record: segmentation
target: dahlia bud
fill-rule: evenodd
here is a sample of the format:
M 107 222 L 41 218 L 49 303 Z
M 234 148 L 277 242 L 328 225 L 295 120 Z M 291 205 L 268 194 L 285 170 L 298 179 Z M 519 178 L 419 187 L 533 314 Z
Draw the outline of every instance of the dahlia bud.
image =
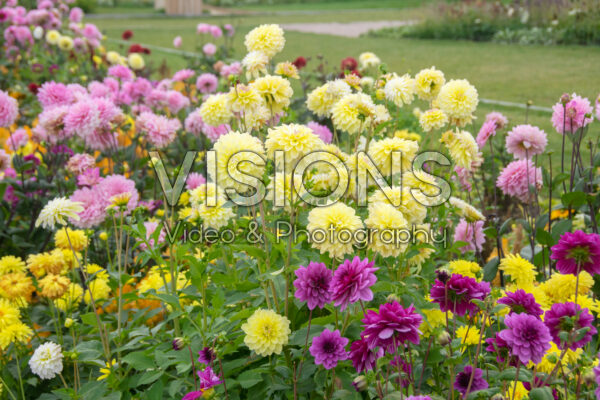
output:
M 181 350 L 186 346 L 187 342 L 184 338 L 181 337 L 177 337 L 173 339 L 172 344 L 173 350 L 177 351 Z
M 450 274 L 446 271 L 444 270 L 436 270 L 436 275 L 438 280 L 443 283 L 445 284 L 450 278 Z
M 74 320 L 70 318 L 66 318 L 64 323 L 64 327 L 67 328 L 69 328 L 73 326 L 74 322 Z
M 571 96 L 567 93 L 565 93 L 561 96 L 560 101 L 563 105 L 569 103 L 567 102 L 571 101 Z
M 533 105 L 533 101 L 532 100 L 528 100 L 527 102 L 527 106 L 529 106 Z
M 357 392 L 365 391 L 368 387 L 368 383 L 366 377 L 363 375 L 359 375 L 354 379 L 352 383 Z
M 379 100 L 383 100 L 385 97 L 385 92 L 381 89 L 377 89 L 375 95 L 376 93 L 376 98 Z
M 503 394 L 498 393 L 496 394 L 489 399 L 492 400 L 505 400 L 504 396 L 501 395 Z
M 396 302 L 400 303 L 401 301 L 400 297 L 398 295 L 391 293 L 393 294 L 388 295 L 386 300 L 390 303 L 395 301 Z
M 437 338 L 438 343 L 442 346 L 446 346 L 447 345 L 451 342 L 451 338 L 450 334 L 446 331 L 444 331 L 440 333 Z

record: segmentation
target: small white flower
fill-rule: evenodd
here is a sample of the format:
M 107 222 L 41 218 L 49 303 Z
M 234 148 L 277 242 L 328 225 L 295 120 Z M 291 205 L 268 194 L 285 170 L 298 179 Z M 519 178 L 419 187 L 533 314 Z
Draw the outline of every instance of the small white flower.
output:
M 33 31 L 33 37 L 37 40 L 38 40 L 42 39 L 44 35 L 44 31 L 42 27 L 41 26 L 37 26 Z
M 33 373 L 37 375 L 42 379 L 51 379 L 62 372 L 63 368 L 63 356 L 61 346 L 52 342 L 47 342 L 38 347 L 29 361 L 29 365 Z
M 35 226 L 41 226 L 45 228 L 55 229 L 56 224 L 64 225 L 68 224 L 66 218 L 70 218 L 77 221 L 79 220 L 79 212 L 84 211 L 81 202 L 74 202 L 64 197 L 60 197 L 52 200 L 44 206 L 37 219 Z

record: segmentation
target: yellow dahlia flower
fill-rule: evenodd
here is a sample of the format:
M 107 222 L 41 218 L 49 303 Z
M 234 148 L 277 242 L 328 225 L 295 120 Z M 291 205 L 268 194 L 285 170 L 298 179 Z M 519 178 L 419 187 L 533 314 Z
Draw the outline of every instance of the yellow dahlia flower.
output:
M 197 210 L 199 216 L 207 227 L 215 229 L 219 229 L 222 227 L 227 225 L 231 219 L 235 217 L 235 214 L 233 210 L 223 199 L 219 199 L 215 206 L 207 206 L 206 203 L 199 206 Z
M 424 112 L 420 114 L 419 121 L 420 125 L 422 129 L 426 132 L 431 132 L 429 131 L 440 129 L 445 126 L 448 122 L 448 118 L 446 114 L 442 111 L 438 109 L 432 109 Z
M 307 227 L 311 237 L 312 247 L 320 250 L 321 254 L 328 253 L 330 257 L 341 258 L 346 254 L 352 253 L 355 240 L 354 234 L 358 230 L 363 228 L 363 224 L 359 216 L 357 216 L 354 209 L 340 202 L 328 206 L 312 208 L 308 216 L 308 223 Z
M 244 342 L 249 349 L 261 356 L 267 356 L 281 353 L 284 345 L 288 344 L 288 339 L 291 332 L 289 327 L 290 322 L 286 317 L 279 315 L 272 310 L 258 309 L 253 314 L 241 327 L 245 334 Z
M 40 213 L 36 221 L 35 226 L 37 227 L 41 225 L 43 228 L 50 229 L 54 229 L 57 224 L 62 225 L 67 225 L 67 218 L 78 221 L 80 216 L 77 214 L 84 210 L 83 209 L 82 203 L 72 201 L 64 197 L 60 197 L 52 200 L 46 204 Z
M 569 274 L 565 275 L 557 273 L 554 273 L 547 281 L 543 282 L 540 286 L 546 295 L 551 304 L 565 302 L 574 295 L 576 284 L 576 276 Z M 578 295 L 586 295 L 590 290 L 594 283 L 592 276 L 584 271 L 579 274 L 579 278 Z
M 242 64 L 246 71 L 246 77 L 249 79 L 254 78 L 258 78 L 262 74 L 267 74 L 267 66 L 269 63 L 269 57 L 265 54 L 259 51 L 252 51 L 247 54 L 242 61 Z
M 71 250 L 71 244 L 74 251 L 79 252 L 83 250 L 87 247 L 89 240 L 84 230 L 73 230 L 69 228 L 62 228 L 56 232 L 54 238 L 56 247 L 63 249 Z M 70 244 L 68 243 L 70 238 Z
M 10 303 L 7 299 L 0 299 L 0 331 L 10 325 L 16 324 L 20 322 L 20 312 L 18 308 Z
M 414 141 L 393 137 L 372 142 L 367 153 L 384 176 L 389 176 L 392 172 L 392 152 L 397 152 L 401 154 L 398 160 L 402 164 L 394 166 L 396 173 L 410 169 L 414 158 L 419 148 L 418 143 Z
M 29 276 L 22 272 L 5 274 L 0 281 L 0 296 L 10 300 L 23 300 L 27 301 L 31 300 L 32 293 L 35 290 L 31 279 Z
M 377 67 L 381 62 L 381 61 L 374 53 L 370 52 L 365 52 L 359 55 L 359 57 L 360 69 L 366 69 L 370 67 Z
M 464 217 L 468 222 L 473 222 L 481 220 L 485 220 L 485 216 L 478 210 L 474 207 L 462 200 L 458 198 L 451 196 L 448 201 L 450 205 L 456 208 L 460 216 Z
M 296 124 L 285 124 L 268 130 L 268 134 L 265 143 L 268 158 L 273 160 L 275 151 L 284 151 L 285 159 L 286 166 L 293 167 L 303 156 L 320 149 L 324 146 L 323 142 L 311 129 L 304 125 Z
M 422 204 L 416 201 L 410 191 L 410 188 L 405 186 L 401 187 L 386 187 L 377 190 L 370 196 L 369 201 L 370 204 L 381 203 L 391 204 L 399 210 L 405 218 L 409 224 L 419 224 L 425 219 L 427 212 L 427 208 Z
M 464 260 L 454 260 L 449 263 L 448 268 L 450 272 L 473 278 L 478 279 L 481 271 L 481 267 L 475 262 Z
M 501 260 L 499 268 L 501 270 L 513 280 L 517 285 L 522 286 L 532 285 L 535 280 L 536 273 L 535 268 L 530 262 L 524 259 L 520 255 L 508 254 Z
M 71 283 L 70 279 L 64 276 L 56 275 L 52 274 L 48 274 L 42 279 L 38 281 L 41 296 L 46 297 L 53 300 L 58 298 L 62 296 L 66 292 L 69 287 Z
M 58 308 L 63 311 L 66 312 L 77 306 L 81 302 L 83 298 L 83 289 L 79 284 L 71 283 L 69 287 L 61 297 L 55 300 L 55 303 Z
M 64 51 L 68 51 L 72 50 L 74 46 L 72 38 L 67 36 L 61 36 L 58 42 L 58 45 L 60 49 Z
M 64 255 L 60 249 L 56 249 L 50 252 L 29 255 L 27 259 L 27 266 L 29 270 L 35 277 L 39 278 L 47 274 L 61 274 L 66 268 Z
M 386 99 L 394 103 L 397 107 L 401 107 L 406 104 L 410 104 L 414 100 L 415 90 L 415 81 L 407 73 L 405 75 L 388 80 L 384 88 Z
M 130 67 L 134 70 L 142 70 L 145 66 L 145 62 L 143 57 L 138 53 L 132 53 L 128 56 L 127 60 Z
M 208 125 L 216 127 L 217 126 L 228 123 L 233 116 L 228 102 L 228 98 L 227 94 L 216 94 L 208 97 L 202 104 L 199 110 L 203 122 Z
M 207 182 L 190 191 L 190 204 L 194 207 L 198 207 L 207 201 L 207 198 L 214 198 L 215 196 L 224 200 L 226 200 L 225 194 L 221 188 L 216 185 L 212 182 Z
M 436 104 L 449 118 L 451 122 L 463 126 L 463 121 L 469 122 L 478 105 L 478 91 L 466 80 L 452 80 L 443 85 L 436 99 Z
M 437 328 L 445 326 L 446 322 L 446 314 L 438 309 L 422 309 L 420 310 L 424 315 L 425 317 L 423 322 L 420 327 L 421 332 L 423 337 L 429 337 Z
M 264 107 L 265 103 L 262 97 L 256 90 L 249 86 L 241 84 L 236 85 L 231 87 L 229 92 L 227 95 L 227 100 L 232 111 L 245 114 L 251 112 L 257 108 Z
M 257 51 L 261 52 L 270 58 L 284 49 L 285 44 L 284 31 L 279 25 L 273 24 L 257 26 L 246 35 L 244 43 L 248 52 Z
M 365 221 L 365 225 L 374 232 L 369 244 L 368 248 L 384 257 L 397 257 L 405 250 L 410 238 L 405 235 L 408 227 L 408 223 L 400 211 L 391 205 L 381 202 L 370 204 L 368 211 L 368 217 Z M 399 230 L 403 230 L 404 234 L 399 234 Z
M 367 94 L 360 93 L 346 95 L 333 106 L 332 113 L 332 122 L 337 129 L 345 131 L 352 135 L 359 134 L 363 131 L 367 130 L 376 112 L 375 105 Z
M 213 171 L 209 171 L 209 176 L 212 181 L 216 182 L 218 177 L 219 186 L 225 189 L 230 188 L 235 188 L 239 193 L 248 190 L 248 186 L 233 179 L 232 175 L 241 173 L 257 177 L 262 177 L 265 167 L 264 163 L 249 162 L 254 160 L 249 153 L 243 153 L 236 157 L 239 159 L 230 161 L 233 156 L 243 151 L 252 152 L 265 159 L 265 151 L 262 144 L 258 138 L 254 137 L 247 133 L 242 133 L 233 131 L 219 137 L 213 148 L 216 154 L 216 176 L 212 176 Z
M 457 130 L 455 131 L 448 131 L 443 134 L 440 141 L 446 145 L 452 159 L 456 165 L 470 171 L 476 166 L 480 165 L 482 161 L 482 156 L 475 140 L 471 134 L 466 131 Z
M 306 102 L 307 108 L 318 116 L 321 117 L 327 117 L 331 115 L 334 105 L 342 98 L 347 95 L 351 94 L 351 87 L 344 81 L 339 79 L 327 83 L 314 89 L 308 94 Z
M 24 272 L 26 265 L 24 261 L 19 257 L 8 255 L 0 258 L 0 276 L 11 273 Z
M 86 290 L 84 294 L 84 300 L 87 304 L 91 304 L 90 290 L 95 302 L 101 302 L 110 298 L 111 289 L 106 280 L 100 279 L 93 279 L 88 285 L 89 290 Z
M 31 328 L 21 322 L 19 322 L 8 326 L 0 330 L 0 349 L 5 350 L 12 343 L 21 343 L 23 344 L 27 343 L 33 334 L 33 332 Z
M 279 113 L 289 106 L 293 91 L 289 81 L 279 76 L 274 76 L 268 75 L 264 77 L 256 79 L 251 85 L 264 99 L 267 105 L 267 109 L 271 112 L 271 117 L 278 113 Z
M 428 101 L 435 99 L 438 95 L 442 86 L 445 84 L 445 78 L 443 72 L 433 66 L 430 68 L 421 70 L 415 77 L 415 89 L 417 94 L 420 99 Z
M 274 69 L 275 74 L 283 76 L 287 78 L 295 79 L 299 79 L 299 77 L 298 70 L 296 66 L 290 62 L 281 62 L 276 65 L 275 70 Z
M 60 33 L 56 30 L 49 30 L 46 34 L 45 38 L 47 43 L 54 45 L 58 44 L 59 41 L 61 37 Z
M 465 325 L 459 327 L 456 331 L 456 336 L 461 339 L 461 343 L 468 346 L 471 345 L 476 345 L 479 343 L 480 331 L 479 329 L 473 326 L 469 327 Z M 481 339 L 485 341 L 485 338 Z

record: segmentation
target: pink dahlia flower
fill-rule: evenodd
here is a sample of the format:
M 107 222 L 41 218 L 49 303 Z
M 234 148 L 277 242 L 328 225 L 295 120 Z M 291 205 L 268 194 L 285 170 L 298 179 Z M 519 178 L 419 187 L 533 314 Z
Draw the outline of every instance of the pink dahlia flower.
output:
M 515 126 L 507 135 L 506 140 L 506 148 L 509 153 L 514 155 L 518 159 L 532 158 L 535 155 L 543 154 L 548 142 L 546 133 L 539 128 L 528 124 Z
M 477 136 L 476 141 L 480 149 L 484 147 L 491 136 L 496 136 L 497 125 L 495 120 L 486 120 L 481 127 Z
M 534 196 L 530 191 L 530 186 L 534 185 L 539 191 L 543 183 L 542 170 L 538 167 L 530 160 L 518 160 L 512 162 L 505 167 L 497 178 L 496 186 L 500 188 L 505 195 L 516 197 L 523 202 L 526 203 L 532 200 Z
M 332 133 L 327 126 L 316 123 L 318 122 L 311 121 L 307 123 L 307 126 L 312 130 L 314 134 L 320 137 L 323 142 L 328 144 L 331 143 L 332 139 Z
M 312 310 L 318 307 L 322 309 L 325 305 L 331 301 L 331 286 L 332 276 L 331 272 L 324 263 L 311 262 L 306 267 L 302 266 L 295 271 L 297 278 L 293 283 L 295 289 L 295 297 L 301 301 L 306 302 L 309 309 Z
M 419 328 L 422 322 L 422 317 L 417 313 L 412 305 L 407 308 L 402 307 L 398 302 L 395 301 L 381 305 L 378 312 L 371 310 L 367 310 L 366 314 L 362 321 L 364 329 L 362 336 L 367 341 L 369 348 L 374 349 L 381 346 L 388 354 L 395 354 L 398 349 L 403 348 L 409 342 L 418 345 L 420 341 L 420 332 Z
M 320 365 L 329 370 L 336 367 L 338 362 L 348 358 L 348 352 L 344 349 L 348 342 L 347 338 L 342 337 L 339 330 L 330 331 L 327 327 L 320 335 L 314 338 L 310 347 L 309 350 L 315 359 L 315 364 Z
M 5 92 L 0 90 L 0 127 L 8 127 L 14 123 L 18 115 L 18 104 L 16 100 L 10 96 Z
M 592 122 L 593 118 L 592 114 L 593 110 L 589 100 L 573 93 L 565 104 L 561 102 L 556 103 L 553 107 L 552 123 L 555 129 L 561 134 L 568 133 L 573 133 Z
M 585 271 L 592 275 L 600 274 L 600 235 L 594 233 L 588 234 L 580 230 L 573 232 L 565 232 L 560 238 L 557 244 L 551 248 L 552 253 L 550 258 L 557 261 L 556 266 L 557 270 L 563 274 L 568 274 L 577 275 L 578 272 Z
M 374 273 L 379 269 L 374 267 L 374 261 L 369 261 L 366 257 L 363 261 L 357 256 L 352 260 L 347 259 L 341 264 L 340 264 L 334 273 L 331 285 L 332 298 L 335 306 L 340 306 L 341 311 L 345 310 L 349 304 L 352 304 L 362 300 L 369 301 L 373 299 L 373 293 L 370 288 L 376 283 L 377 279 Z
M 130 213 L 137 206 L 139 198 L 138 192 L 135 186 L 135 182 L 120 175 L 111 175 L 106 177 L 95 187 L 102 198 L 104 206 L 105 207 L 109 206 L 112 202 L 112 197 L 126 193 L 130 196 L 128 201 L 126 214 Z
M 460 248 L 459 250 L 463 252 L 470 251 L 481 251 L 482 247 L 485 242 L 485 237 L 483 230 L 484 221 L 478 221 L 471 223 L 462 218 L 455 229 L 454 237 L 454 241 L 460 241 L 468 243 L 467 245 Z

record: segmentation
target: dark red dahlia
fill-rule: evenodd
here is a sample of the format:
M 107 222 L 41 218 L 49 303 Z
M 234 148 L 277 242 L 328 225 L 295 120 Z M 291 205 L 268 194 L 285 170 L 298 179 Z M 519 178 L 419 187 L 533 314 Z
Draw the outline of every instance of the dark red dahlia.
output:
M 291 63 L 299 70 L 306 66 L 307 62 L 306 58 L 301 56 L 299 56 Z
M 352 57 L 346 57 L 348 58 L 344 58 L 341 62 L 340 67 L 342 71 L 353 71 L 357 69 L 358 65 L 358 64 L 357 60 Z
M 133 32 L 130 30 L 125 30 L 122 34 L 122 39 L 124 40 L 128 40 L 133 37 Z

